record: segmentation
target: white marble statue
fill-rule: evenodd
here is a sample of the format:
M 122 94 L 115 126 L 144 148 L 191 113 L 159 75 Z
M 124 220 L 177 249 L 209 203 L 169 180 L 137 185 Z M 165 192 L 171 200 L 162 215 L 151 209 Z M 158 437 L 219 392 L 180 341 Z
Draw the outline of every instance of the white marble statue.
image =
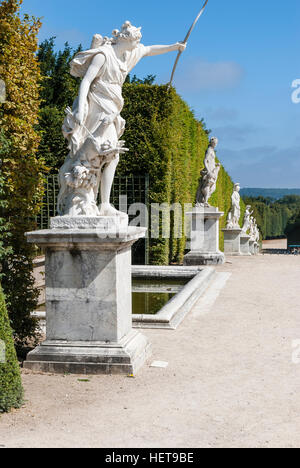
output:
M 246 208 L 245 212 L 243 228 L 242 229 L 244 233 L 246 233 L 250 230 L 251 224 L 250 218 L 253 213 L 253 211 L 251 211 L 251 205 L 247 205 Z
M 232 196 L 232 207 L 228 217 L 226 229 L 240 229 L 240 227 L 239 223 L 241 214 L 240 201 L 240 184 L 235 184 L 234 186 L 234 190 Z
M 128 74 L 143 57 L 163 54 L 173 51 L 184 51 L 187 44 L 179 43 L 171 45 L 144 46 L 140 42 L 142 37 L 141 28 L 136 28 L 128 20 L 122 27 L 121 31 L 114 30 L 112 39 L 98 35 L 94 36 L 91 49 L 77 54 L 71 63 L 71 75 L 82 78 L 79 95 L 75 101 L 72 109 L 68 108 L 63 126 L 63 133 L 69 144 L 70 153 L 60 171 L 60 191 L 58 201 L 58 210 L 60 215 L 79 216 L 111 216 L 124 215 L 112 207 L 110 203 L 110 197 L 113 180 L 119 160 L 119 155 L 127 151 L 121 138 L 125 129 L 125 122 L 120 115 L 123 108 L 124 102 L 122 95 L 122 87 Z M 100 184 L 101 186 L 101 209 L 97 205 L 97 200 Z
M 256 234 L 255 229 L 255 221 L 254 217 L 250 217 L 250 236 L 252 241 L 255 241 Z
M 256 220 L 255 219 L 255 223 L 254 230 L 255 234 L 254 238 L 255 242 L 259 243 L 260 239 L 260 232 L 258 227 L 257 224 Z
M 196 207 L 204 206 L 205 207 L 210 207 L 208 201 L 215 191 L 221 164 L 216 164 L 216 156 L 215 149 L 218 144 L 218 139 L 214 137 L 210 139 L 210 143 L 205 155 L 204 164 L 204 168 L 201 173 L 201 177 L 199 183 L 196 200 Z

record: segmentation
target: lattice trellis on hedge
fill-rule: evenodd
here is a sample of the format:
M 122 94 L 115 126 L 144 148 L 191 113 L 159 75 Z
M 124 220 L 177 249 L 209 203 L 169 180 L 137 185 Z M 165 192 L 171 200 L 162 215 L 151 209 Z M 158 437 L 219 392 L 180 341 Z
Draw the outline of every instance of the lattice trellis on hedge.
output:
M 123 206 L 124 197 L 127 197 L 127 207 L 135 203 L 142 203 L 149 207 L 149 176 L 116 176 L 113 184 L 111 201 L 116 208 L 125 211 L 125 206 Z M 46 189 L 41 212 L 37 219 L 38 229 L 48 229 L 50 224 L 50 218 L 57 216 L 57 199 L 59 191 L 58 175 L 51 175 L 47 177 L 46 184 Z M 149 244 L 148 239 L 142 239 L 133 246 L 133 264 L 147 264 L 149 259 Z

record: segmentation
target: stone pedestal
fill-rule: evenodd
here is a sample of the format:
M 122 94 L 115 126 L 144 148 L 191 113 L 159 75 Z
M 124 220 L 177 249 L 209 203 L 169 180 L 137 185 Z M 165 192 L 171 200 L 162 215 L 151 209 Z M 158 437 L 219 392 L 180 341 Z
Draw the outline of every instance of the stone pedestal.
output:
M 250 242 L 250 236 L 248 235 L 244 232 L 242 232 L 240 236 L 240 249 L 241 255 L 246 256 L 251 256 L 250 249 L 249 240 Z
M 224 235 L 224 251 L 225 255 L 234 256 L 240 256 L 241 254 L 241 244 L 240 237 L 242 232 L 242 228 L 235 228 L 231 229 L 223 229 Z
M 219 250 L 219 220 L 224 214 L 223 212 L 219 212 L 218 208 L 214 207 L 200 207 L 195 209 L 186 215 L 191 216 L 191 251 L 184 257 L 184 265 L 190 266 L 223 264 L 225 261 L 224 253 Z
M 37 371 L 88 374 L 114 373 L 135 374 L 144 363 L 150 352 L 150 347 L 146 337 L 132 329 L 131 268 L 131 246 L 140 238 L 145 236 L 146 228 L 128 227 L 127 219 L 116 222 L 116 218 L 79 218 L 64 217 L 53 219 L 51 223 L 52 229 L 27 233 L 28 242 L 34 243 L 45 249 L 46 262 L 45 266 L 47 325 L 47 336 L 45 342 L 28 355 L 23 367 Z
M 250 239 L 249 244 L 250 253 L 251 255 L 255 255 L 255 245 L 254 247 L 255 242 L 254 240 Z
M 255 255 L 258 255 L 260 251 L 260 248 L 259 243 L 255 242 L 254 245 L 254 249 Z

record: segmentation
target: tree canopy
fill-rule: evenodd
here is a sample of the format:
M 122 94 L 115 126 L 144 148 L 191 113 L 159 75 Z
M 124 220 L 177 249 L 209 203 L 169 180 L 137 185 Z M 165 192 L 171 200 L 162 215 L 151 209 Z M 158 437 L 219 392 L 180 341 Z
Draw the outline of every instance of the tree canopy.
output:
M 41 78 L 39 64 L 36 55 L 38 47 L 37 34 L 41 25 L 40 21 L 27 15 L 20 17 L 21 0 L 3 0 L 0 5 L 0 76 L 6 86 L 6 100 L 0 106 L 2 177 L 1 206 L 2 218 L 9 221 L 9 226 L 2 227 L 1 240 L 1 250 L 6 252 L 2 259 L 2 285 L 6 296 L 8 310 L 15 336 L 19 342 L 24 342 L 27 338 L 35 336 L 36 322 L 29 314 L 36 308 L 38 293 L 34 286 L 32 275 L 32 260 L 35 255 L 35 248 L 27 243 L 24 233 L 35 229 L 35 217 L 39 212 L 44 189 L 43 173 L 45 169 L 42 158 L 38 159 L 37 155 L 40 139 L 36 129 L 38 119 L 40 100 L 40 84 Z
M 294 195 L 288 195 L 279 200 L 275 200 L 269 197 L 265 198 L 260 196 L 256 198 L 248 197 L 243 197 L 245 203 L 251 205 L 258 223 L 258 226 L 262 233 L 263 238 L 266 239 L 280 237 L 284 237 L 287 226 L 296 214 L 297 215 L 300 209 L 300 196 Z

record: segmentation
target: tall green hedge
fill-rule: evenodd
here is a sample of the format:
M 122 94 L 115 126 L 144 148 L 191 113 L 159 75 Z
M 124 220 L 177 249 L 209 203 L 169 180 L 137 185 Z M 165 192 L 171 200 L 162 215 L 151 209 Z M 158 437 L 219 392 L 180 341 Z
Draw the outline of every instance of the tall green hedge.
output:
M 1 230 L 0 254 L 5 249 L 5 255 L 1 258 L 2 270 L 2 286 L 6 296 L 6 303 L 15 338 L 21 345 L 26 343 L 28 338 L 36 338 L 37 322 L 30 314 L 36 307 L 39 293 L 34 284 L 33 271 L 33 259 L 36 254 L 35 247 L 27 243 L 24 233 L 36 229 L 35 217 L 39 213 L 44 191 L 44 180 L 42 173 L 45 169 L 42 161 L 37 159 L 36 155 L 40 139 L 36 131 L 40 102 L 39 96 L 41 76 L 37 56 L 37 35 L 41 25 L 40 21 L 26 15 L 22 17 L 20 13 L 21 0 L 1 0 L 0 5 L 0 76 L 6 87 L 6 100 L 0 106 L 0 126 L 2 134 L 0 140 L 0 158 L 2 159 L 1 176 L 3 183 L 0 195 L 1 217 L 11 223 Z
M 300 211 L 298 211 L 289 221 L 285 230 L 285 233 L 288 238 L 288 244 L 291 245 L 299 245 L 300 239 Z
M 2 290 L 0 285 L 0 413 L 9 411 L 12 408 L 17 408 L 21 406 L 23 401 L 23 390 L 22 386 L 19 366 L 14 346 L 11 329 Z M 3 347 L 3 343 L 5 344 L 5 348 Z
M 130 151 L 126 156 L 122 157 L 118 170 L 123 175 L 148 173 L 150 177 L 150 203 L 164 203 L 194 204 L 201 170 L 204 166 L 203 162 L 209 142 L 209 136 L 202 122 L 198 121 L 188 106 L 172 88 L 169 92 L 166 86 L 153 86 L 141 84 L 125 84 L 123 92 L 125 103 L 123 115 L 127 122 L 124 138 Z M 186 242 L 186 238 L 174 239 L 174 223 L 171 218 L 171 239 L 150 239 L 150 263 L 155 264 L 167 264 L 171 262 L 180 263 L 183 259 Z M 216 191 L 211 200 L 211 204 L 217 206 L 226 212 L 221 222 L 221 228 L 225 226 L 226 218 L 231 206 L 231 196 L 233 189 L 233 182 L 223 167 L 220 174 Z M 220 229 L 220 240 L 223 247 L 223 236 Z M 244 211 L 244 206 L 242 202 L 242 218 Z

